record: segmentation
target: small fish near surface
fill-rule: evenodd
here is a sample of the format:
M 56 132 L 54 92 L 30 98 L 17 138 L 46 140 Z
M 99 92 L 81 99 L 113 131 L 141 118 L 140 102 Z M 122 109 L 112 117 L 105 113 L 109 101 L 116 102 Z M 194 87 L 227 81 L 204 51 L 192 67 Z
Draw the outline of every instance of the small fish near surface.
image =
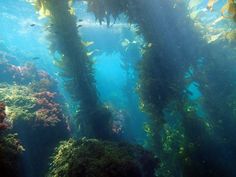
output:
M 39 60 L 41 58 L 39 57 L 33 57 L 32 60 Z
M 99 52 L 99 50 L 97 49 L 94 50 L 90 52 L 88 52 L 85 54 L 89 57 L 92 56 L 95 52 Z
M 94 41 L 82 41 L 82 44 L 86 47 L 88 47 L 94 44 Z
M 84 25 L 79 24 L 78 26 L 77 24 L 77 28 L 80 28 Z

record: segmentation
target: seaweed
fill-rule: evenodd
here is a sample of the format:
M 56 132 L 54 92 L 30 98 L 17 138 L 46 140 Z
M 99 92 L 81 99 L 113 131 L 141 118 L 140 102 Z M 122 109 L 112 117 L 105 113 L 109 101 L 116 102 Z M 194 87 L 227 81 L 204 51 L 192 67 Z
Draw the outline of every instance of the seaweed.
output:
M 9 154 L 9 158 L 15 158 L 16 162 L 12 162 L 14 170 L 12 170 L 13 174 L 19 168 L 15 166 L 15 163 L 20 163 L 19 166 L 20 170 L 18 174 L 14 174 L 21 176 L 42 176 L 47 168 L 50 154 L 52 153 L 54 148 L 60 140 L 67 138 L 69 133 L 66 120 L 67 119 L 66 114 L 63 109 L 63 104 L 61 104 L 61 96 L 57 94 L 56 83 L 45 71 L 40 71 L 32 65 L 20 66 L 13 65 L 6 61 L 0 64 L 2 75 L 0 86 L 0 98 L 1 102 L 0 107 L 0 130 L 6 129 L 11 133 L 17 132 L 20 139 L 26 151 L 18 158 L 19 154 Z M 10 151 L 14 147 L 10 144 L 1 144 L 0 146 Z M 7 152 L 0 157 L 7 160 Z M 0 131 L 0 138 L 7 136 L 7 132 L 2 135 Z M 20 144 L 17 138 L 15 144 L 19 144 L 19 151 L 20 149 Z M 11 167 L 10 163 L 2 165 L 8 165 L 10 169 Z M 11 172 L 7 172 L 7 176 Z M 2 167 L 7 169 L 7 166 Z
M 138 26 L 137 34 L 142 34 L 147 45 L 144 47 L 143 58 L 138 68 L 140 81 L 137 88 L 141 98 L 140 109 L 148 114 L 150 118 L 150 123 L 145 125 L 145 129 L 151 139 L 150 147 L 161 158 L 161 165 L 157 175 L 162 176 L 206 177 L 229 176 L 235 176 L 231 162 L 226 162 L 230 155 L 235 156 L 235 143 L 229 144 L 230 154 L 224 153 L 229 142 L 233 142 L 235 119 L 235 87 L 232 67 L 234 63 L 231 59 L 221 55 L 216 56 L 215 51 L 209 49 L 205 41 L 201 37 L 194 27 L 194 23 L 188 18 L 188 13 L 183 11 L 182 4 L 178 4 L 174 1 L 154 0 L 148 1 L 132 0 L 128 1 L 102 0 L 86 0 L 88 4 L 88 11 L 94 13 L 95 17 L 101 24 L 105 22 L 110 28 L 111 18 L 117 19 L 120 14 L 125 14 L 129 22 Z M 66 1 L 42 0 L 37 2 L 36 6 L 41 14 L 48 17 L 53 25 L 50 30 L 52 42 L 52 51 L 57 50 L 62 54 L 58 64 L 61 68 L 68 90 L 80 104 L 78 115 L 81 135 L 103 139 L 108 138 L 110 123 L 110 113 L 106 108 L 101 106 L 96 91 L 92 66 L 77 31 L 73 10 Z M 66 175 L 70 176 L 83 174 L 89 170 L 88 175 L 100 169 L 93 166 L 95 164 L 88 164 L 89 160 L 76 161 L 70 153 L 81 149 L 70 139 L 68 147 L 66 142 L 57 150 L 50 174 L 55 176 Z M 188 89 L 189 83 L 197 82 L 204 103 L 198 103 L 206 109 L 207 116 L 202 117 L 198 114 L 196 104 L 188 97 L 192 94 Z M 229 0 L 221 11 L 225 18 L 227 13 L 231 14 L 230 18 L 235 18 L 235 2 Z M 209 0 L 208 9 L 213 11 L 216 0 Z M 221 58 L 227 58 L 226 64 L 221 68 Z M 96 151 L 89 146 L 84 150 L 92 150 L 87 153 Z M 85 162 L 87 168 L 76 168 L 83 166 Z M 215 41 L 219 37 L 215 36 L 211 41 Z M 223 84 L 226 91 L 221 91 Z M 164 10 L 169 16 L 163 14 Z M 95 174 L 103 174 L 103 171 Z M 101 153 L 96 152 L 94 156 Z M 213 78 L 218 75 L 218 79 Z M 66 151 L 64 156 L 63 149 Z M 220 163 L 221 167 L 216 166 Z
M 158 171 L 158 176 L 203 176 L 210 177 L 220 175 L 230 176 L 232 169 L 227 169 L 227 165 L 222 165 L 222 168 L 217 168 L 221 155 L 226 158 L 222 148 L 224 145 L 214 140 L 214 136 L 219 134 L 215 132 L 226 132 L 227 136 L 234 134 L 232 127 L 229 127 L 228 132 L 223 129 L 215 131 L 215 126 L 208 117 L 200 117 L 197 112 L 196 107 L 189 98 L 191 93 L 187 88 L 189 83 L 196 81 L 200 86 L 200 90 L 205 89 L 210 92 L 203 93 L 203 99 L 208 96 L 209 100 L 205 105 L 212 105 L 212 107 L 207 106 L 208 110 L 212 112 L 212 119 L 217 117 L 221 114 L 219 119 L 212 122 L 221 122 L 223 112 L 227 112 L 228 108 L 222 104 L 216 105 L 219 101 L 210 98 L 219 93 L 211 92 L 216 83 L 209 87 L 212 78 L 202 81 L 206 75 L 203 73 L 208 72 L 209 63 L 204 63 L 204 67 L 198 70 L 202 75 L 198 73 L 191 74 L 190 81 L 186 76 L 194 67 L 200 63 L 202 56 L 206 57 L 207 62 L 212 62 L 212 58 L 209 54 L 215 53 L 208 48 L 206 42 L 202 40 L 199 33 L 195 30 L 194 25 L 188 17 L 188 12 L 184 11 L 180 8 L 182 4 L 178 5 L 173 1 L 139 1 L 133 0 L 131 1 L 118 1 L 115 6 L 120 6 L 113 9 L 113 5 L 105 1 L 91 1 L 88 4 L 89 8 L 101 22 L 104 21 L 109 25 L 106 15 L 119 14 L 124 13 L 132 24 L 136 24 L 139 29 L 138 34 L 143 34 L 145 42 L 149 44 L 145 49 L 139 69 L 139 81 L 138 89 L 141 99 L 140 108 L 150 116 L 150 123 L 145 125 L 145 129 L 152 140 L 152 148 L 154 152 L 158 154 L 161 160 L 161 165 Z M 228 79 L 225 70 L 218 74 L 223 77 L 227 84 L 234 81 Z M 216 1 L 209 1 L 208 5 L 211 10 Z M 162 14 L 163 9 L 168 13 L 168 17 Z M 159 3 L 154 10 L 152 8 L 155 3 Z M 225 124 L 233 126 L 233 122 L 228 122 Z M 225 101 L 227 90 L 223 96 Z M 177 134 L 175 138 L 172 138 L 173 134 Z M 221 96 L 216 98 L 221 101 Z M 230 138 L 227 142 L 234 141 Z M 95 6 L 95 2 L 101 3 Z M 216 89 L 220 89 L 219 84 Z M 209 148 L 213 150 L 210 153 Z M 168 42 L 171 37 L 172 41 Z M 225 85 L 222 81 L 220 84 Z M 191 43 L 195 40 L 195 44 Z M 225 102 L 229 102 L 228 98 Z M 218 114 L 221 109 L 223 111 Z M 196 75 L 199 80 L 196 80 Z M 214 65 L 212 68 L 214 72 Z M 172 113 L 168 112 L 170 109 Z M 226 163 L 225 161 L 220 163 Z
M 61 68 L 61 76 L 64 77 L 65 82 L 65 86 L 75 101 L 79 101 L 77 118 L 78 124 L 80 128 L 80 136 L 94 137 L 98 138 L 107 139 L 111 138 L 111 130 L 110 119 L 111 119 L 109 111 L 102 105 L 98 97 L 95 84 L 95 79 L 94 79 L 92 62 L 89 58 L 80 36 L 79 36 L 77 27 L 76 22 L 76 17 L 73 13 L 73 9 L 71 6 L 71 1 L 64 0 L 59 2 L 55 0 L 38 0 L 33 2 L 39 13 L 45 17 L 48 17 L 52 25 L 49 30 L 50 34 L 49 38 L 51 43 L 52 52 L 58 51 L 62 58 L 56 61 L 57 65 Z M 99 125 L 98 122 L 103 122 Z
M 227 0 L 227 1 L 221 9 L 221 15 L 225 18 L 233 19 L 236 23 L 236 4 L 234 0 Z M 213 11 L 213 7 L 216 2 L 217 4 L 217 1 L 215 0 L 209 0 L 207 7 L 210 11 Z M 225 14 L 228 13 L 228 15 Z
M 155 168 L 159 163 L 158 159 L 154 158 L 152 153 L 143 149 L 141 146 L 134 145 L 118 142 L 100 141 L 96 139 L 91 139 L 83 138 L 77 141 L 70 138 L 68 141 L 61 142 L 60 146 L 56 150 L 52 159 L 52 163 L 51 167 L 49 171 L 48 177 L 75 177 L 79 176 L 90 177 L 94 176 L 101 177 L 155 177 Z
M 2 130 L 0 130 L 0 174 L 5 177 L 21 177 L 23 174 L 23 172 L 21 168 L 20 161 L 22 153 L 24 150 L 23 146 L 19 142 L 17 134 L 10 134 L 6 132 L 2 132 Z

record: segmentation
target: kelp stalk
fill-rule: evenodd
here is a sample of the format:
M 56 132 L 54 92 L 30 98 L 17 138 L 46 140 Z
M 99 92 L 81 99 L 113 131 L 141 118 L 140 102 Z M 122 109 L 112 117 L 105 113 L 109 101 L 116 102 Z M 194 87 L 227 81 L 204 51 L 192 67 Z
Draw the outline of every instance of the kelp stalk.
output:
M 86 54 L 86 50 L 84 46 L 78 33 L 78 30 L 76 22 L 76 17 L 73 13 L 73 10 L 71 6 L 71 1 L 63 0 L 36 0 L 35 5 L 41 15 L 48 16 L 50 22 L 49 26 L 51 47 L 51 52 L 59 52 L 61 56 L 61 60 L 57 60 L 57 64 L 58 64 L 62 71 L 61 75 L 65 78 L 65 83 L 66 87 L 69 91 L 75 100 L 79 102 L 78 118 L 81 136 L 93 137 L 105 139 L 110 136 L 110 119 L 110 114 L 108 110 L 100 104 L 95 85 L 95 81 L 93 73 L 92 62 Z

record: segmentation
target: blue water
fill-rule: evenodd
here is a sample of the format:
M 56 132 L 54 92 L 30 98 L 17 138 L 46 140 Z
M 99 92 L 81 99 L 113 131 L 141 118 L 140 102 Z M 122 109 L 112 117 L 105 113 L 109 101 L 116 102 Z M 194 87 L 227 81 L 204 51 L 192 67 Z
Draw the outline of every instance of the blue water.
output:
M 156 33 L 160 39 L 148 39 L 159 42 L 161 50 L 153 52 L 158 55 L 156 60 L 150 62 L 148 68 L 152 69 L 150 78 L 142 78 L 144 69 L 139 67 L 147 63 L 142 63 L 145 57 L 149 59 L 144 50 L 152 49 L 153 44 L 145 41 L 149 33 L 137 34 L 137 27 L 129 22 L 126 16 L 122 13 L 117 20 L 111 19 L 111 27 L 105 23 L 101 24 L 95 20 L 94 14 L 88 13 L 86 4 L 82 2 L 75 2 L 74 6 L 77 19 L 77 25 L 81 25 L 78 32 L 83 43 L 90 43 L 86 48 L 88 59 L 92 61 L 96 88 L 98 93 L 100 104 L 111 110 L 112 116 L 125 122 L 127 132 L 121 132 L 121 138 L 130 143 L 139 144 L 152 150 L 162 161 L 160 167 L 162 174 L 156 173 L 157 177 L 192 177 L 184 174 L 178 169 L 181 164 L 184 172 L 195 174 L 190 167 L 199 168 L 197 171 L 205 170 L 205 163 L 208 176 L 197 176 L 201 177 L 218 177 L 210 167 L 215 167 L 218 162 L 224 172 L 230 173 L 224 177 L 235 177 L 236 171 L 232 170 L 236 159 L 230 157 L 235 155 L 235 143 L 231 142 L 235 135 L 229 136 L 234 133 L 235 114 L 235 91 L 233 91 L 235 84 L 232 80 L 234 79 L 235 39 L 227 39 L 229 32 L 235 31 L 235 22 L 231 19 L 225 19 L 214 24 L 221 15 L 220 9 L 228 1 L 224 0 L 214 5 L 214 9 L 211 13 L 206 7 L 207 0 L 201 2 L 196 0 L 176 0 L 172 8 L 168 6 L 169 1 L 156 0 L 157 5 L 147 1 L 142 3 L 151 6 L 147 15 L 154 14 L 150 19 L 150 33 Z M 53 54 L 50 51 L 50 41 L 47 28 L 50 22 L 48 18 L 40 19 L 36 9 L 26 0 L 0 0 L 0 55 L 5 54 L 10 58 L 9 65 L 23 66 L 30 63 L 35 65 L 38 70 L 44 70 L 55 80 L 58 93 L 61 97 L 60 103 L 64 106 L 63 111 L 67 118 L 67 129 L 71 137 L 80 138 L 80 129 L 75 118 L 80 110 L 79 101 L 72 99 L 71 94 L 64 86 L 67 79 L 60 76 L 61 71 L 54 62 L 62 56 L 57 52 Z M 185 63 L 189 67 L 183 74 L 185 87 L 181 87 L 184 91 L 175 95 L 178 85 L 171 85 L 165 79 L 178 78 L 178 72 L 180 68 L 186 69 Z M 174 14 L 174 10 L 179 7 L 178 3 L 188 4 L 190 2 L 200 2 L 194 8 L 182 6 L 184 12 L 188 13 L 187 17 L 175 24 L 175 19 L 186 17 L 182 14 Z M 28 170 L 27 177 L 35 177 L 29 155 L 25 155 L 23 159 L 24 172 Z M 143 87 L 151 90 L 149 94 L 142 96 L 141 84 L 148 84 Z M 158 137 L 162 143 L 164 151 L 158 152 L 160 145 Z M 182 103 L 189 100 L 192 104 L 177 104 L 172 107 L 178 101 Z M 167 59 L 159 62 L 158 57 L 166 56 Z M 156 90 L 149 89 L 152 87 L 162 93 L 157 97 Z M 25 138 L 24 130 L 20 130 L 20 136 Z M 176 175 L 169 176 L 165 173 L 170 171 Z M 162 101 L 162 95 L 164 102 L 158 107 L 154 107 Z M 195 71 L 199 71 L 200 78 L 196 77 Z M 191 33 L 193 31 L 199 34 L 199 38 Z M 161 116 L 165 117 L 163 121 L 158 122 Z M 195 120 L 185 118 L 190 115 Z M 22 140 L 28 148 L 27 140 Z M 200 52 L 198 47 L 204 43 Z M 218 152 L 221 157 L 214 157 Z M 165 83 L 170 87 L 165 89 Z M 198 160 L 191 162 L 190 158 Z M 179 83 L 175 80 L 177 84 L 182 84 L 181 79 Z M 54 137 L 60 136 L 55 132 Z M 228 59 L 224 64 L 224 57 Z M 196 18 L 192 15 L 197 12 Z M 185 24 L 186 19 L 191 21 Z M 170 73 L 161 73 L 166 70 Z M 228 121 L 229 116 L 234 118 Z M 169 66 L 163 65 L 165 61 Z M 157 89 L 153 83 L 158 84 Z M 187 26 L 181 26 L 181 22 Z M 174 168 L 173 172 L 168 168 Z M 45 147 L 49 146 L 46 141 Z M 209 55 L 210 59 L 204 57 Z M 193 106 L 196 112 L 192 111 Z M 220 103 L 225 100 L 225 104 Z M 193 27 L 190 31 L 189 26 Z M 193 57 L 196 61 L 192 62 Z M 174 8 L 173 12 L 169 10 Z M 215 146 L 213 150 L 209 149 Z M 203 149 L 199 148 L 203 145 Z

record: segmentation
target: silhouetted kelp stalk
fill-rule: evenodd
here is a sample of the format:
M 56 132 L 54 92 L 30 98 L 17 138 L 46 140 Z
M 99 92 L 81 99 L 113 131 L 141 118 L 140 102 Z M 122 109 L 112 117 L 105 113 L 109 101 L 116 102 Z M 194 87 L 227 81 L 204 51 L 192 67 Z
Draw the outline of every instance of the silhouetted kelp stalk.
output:
M 169 20 L 168 23 L 177 23 L 173 20 L 159 16 L 160 20 L 155 22 L 156 17 L 160 14 L 154 13 L 150 8 L 152 3 L 155 5 L 156 1 L 147 2 L 134 0 L 132 1 L 104 1 L 104 5 L 97 5 L 98 1 L 92 0 L 88 0 L 88 10 L 93 12 L 98 20 L 101 22 L 107 20 L 107 14 L 116 18 L 120 13 L 124 13 L 128 16 L 128 20 L 132 23 L 137 24 L 139 31 L 138 33 L 143 35 L 148 44 L 145 49 L 142 62 L 140 65 L 140 83 L 138 87 L 142 99 L 141 108 L 151 114 L 158 126 L 162 126 L 165 122 L 163 113 L 168 104 L 180 98 L 185 95 L 186 82 L 184 79 L 185 74 L 187 73 L 191 62 L 187 60 L 187 56 L 180 56 L 178 51 L 174 50 L 175 48 L 174 44 L 170 44 L 167 38 L 172 36 L 165 35 L 167 32 L 167 27 L 159 27 L 153 23 L 160 22 L 164 22 L 164 20 Z M 192 54 L 184 48 L 186 44 L 177 39 L 171 42 L 175 42 L 180 46 L 178 50 L 184 52 L 189 56 Z M 163 4 L 165 5 L 166 11 L 173 13 L 173 3 L 168 2 Z M 188 26 L 187 21 L 183 24 L 179 25 L 177 29 L 180 33 L 178 38 L 182 38 L 184 35 L 180 29 L 182 25 Z M 172 49 L 174 53 L 170 54 L 168 49 Z M 162 23 L 163 26 L 166 23 Z
M 111 134 L 111 130 L 110 121 L 111 115 L 107 108 L 101 105 L 96 91 L 95 82 L 92 65 L 92 62 L 87 55 L 86 49 L 81 40 L 81 38 L 78 33 L 78 30 L 76 22 L 76 17 L 71 6 L 72 1 L 62 0 L 38 0 L 33 2 L 38 11 L 41 16 L 45 16 L 49 18 L 49 30 L 50 34 L 51 50 L 53 53 L 58 52 L 61 54 L 61 59 L 56 61 L 57 65 L 61 68 L 61 76 L 65 78 L 65 83 L 66 87 L 76 101 L 79 101 L 78 120 L 80 128 L 80 132 L 82 136 L 92 137 L 97 138 L 106 139 L 110 138 Z
M 235 148 L 236 148 L 235 138 L 234 136 L 236 132 L 235 128 L 236 124 L 236 117 L 235 110 L 236 104 L 235 100 L 236 96 L 236 77 L 235 67 L 236 63 L 234 55 L 224 55 L 227 53 L 235 54 L 236 53 L 231 53 L 231 49 L 224 48 L 223 50 L 221 47 L 221 43 L 210 45 L 206 50 L 210 48 L 215 49 L 214 52 L 205 52 L 201 62 L 197 65 L 195 65 L 194 72 L 194 78 L 199 84 L 199 90 L 201 90 L 203 97 L 202 103 L 205 110 L 207 114 L 207 118 L 212 122 L 214 132 L 214 136 L 221 145 L 222 149 L 226 148 L 225 152 L 226 156 L 225 159 L 228 159 L 227 155 L 231 156 L 231 160 L 228 165 L 230 168 L 231 164 L 236 164 L 236 159 L 234 158 L 236 154 Z M 228 170 L 228 174 L 232 173 L 232 169 Z M 231 174 L 231 176 L 235 176 L 235 174 Z
M 83 138 L 77 141 L 71 139 L 60 144 L 56 151 L 52 160 L 51 167 L 47 176 L 63 176 L 67 177 L 88 176 L 115 177 L 123 176 L 144 177 L 155 177 L 155 167 L 157 166 L 158 162 L 151 152 L 145 151 L 142 147 L 129 145 L 124 143 L 114 143 L 107 141 L 100 141 L 96 139 L 91 139 Z M 77 33 L 75 16 L 69 13 L 69 8 L 67 0 L 60 1 L 56 0 L 49 0 L 44 2 L 42 6 L 48 9 L 50 22 L 53 23 L 53 29 L 56 30 L 55 38 L 60 47 L 56 48 L 62 55 L 64 76 L 70 79 L 68 83 L 70 87 L 70 92 L 74 93 L 75 99 L 80 101 L 80 112 L 83 111 L 84 131 L 90 131 L 83 134 L 93 138 L 106 139 L 110 136 L 109 127 L 110 129 L 109 123 L 110 113 L 105 109 L 101 105 L 96 94 L 92 70 L 92 66 L 86 54 L 86 52 Z
M 147 130 L 152 137 L 154 144 L 154 149 L 160 156 L 164 162 L 163 173 L 158 175 L 171 176 L 205 176 L 209 177 L 226 174 L 224 168 L 217 168 L 217 161 L 214 161 L 214 154 L 220 151 L 219 146 L 212 140 L 210 124 L 204 118 L 200 118 L 197 112 L 196 107 L 189 98 L 190 93 L 187 89 L 188 85 L 195 79 L 188 81 L 185 76 L 191 73 L 191 68 L 197 64 L 202 55 L 202 51 L 209 52 L 205 50 L 206 44 L 194 29 L 194 26 L 187 17 L 187 13 L 183 11 L 183 8 L 174 1 L 155 0 L 149 1 L 131 0 L 133 1 L 112 1 L 106 0 L 102 1 L 88 0 L 88 10 L 94 13 L 96 18 L 100 23 L 104 21 L 110 24 L 110 16 L 116 18 L 121 13 L 125 13 L 131 23 L 137 24 L 139 31 L 144 37 L 148 44 L 145 52 L 143 56 L 143 60 L 140 65 L 140 83 L 138 87 L 142 102 L 141 109 L 148 113 L 152 119 Z M 176 129 L 166 119 L 166 113 L 169 109 L 172 112 L 170 118 L 175 119 Z M 209 148 L 215 149 L 209 153 Z

